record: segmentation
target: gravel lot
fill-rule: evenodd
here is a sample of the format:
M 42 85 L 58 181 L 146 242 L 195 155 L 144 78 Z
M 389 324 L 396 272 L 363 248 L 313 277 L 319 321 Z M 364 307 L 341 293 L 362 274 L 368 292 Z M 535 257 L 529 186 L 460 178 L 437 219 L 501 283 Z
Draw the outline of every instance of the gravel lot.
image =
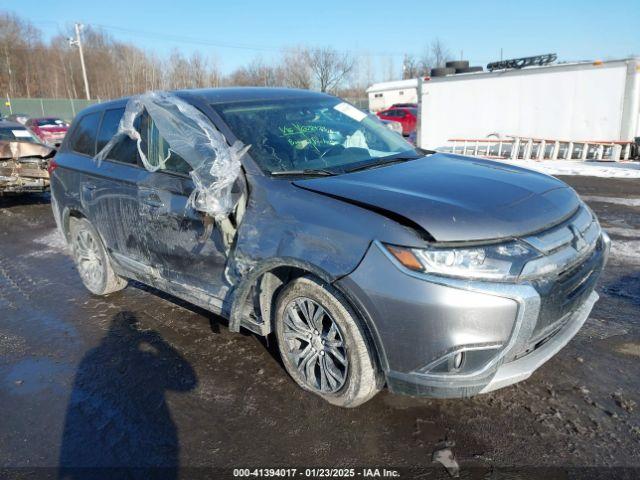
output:
M 467 400 L 433 400 L 396 396 L 384 391 L 359 409 L 337 409 L 300 390 L 283 370 L 274 347 L 252 335 L 229 333 L 224 320 L 152 289 L 136 284 L 106 298 L 93 297 L 84 289 L 54 225 L 47 195 L 0 199 L 0 467 L 54 467 L 36 472 L 56 476 L 58 465 L 168 467 L 161 473 L 167 478 L 191 478 L 189 467 L 347 466 L 370 467 L 422 466 L 432 468 L 430 478 L 446 474 L 442 466 L 431 464 L 435 446 L 449 440 L 464 479 L 474 466 L 487 472 L 496 467 L 515 467 L 517 472 L 543 472 L 530 467 L 640 467 L 640 181 L 586 177 L 564 177 L 591 205 L 614 240 L 610 262 L 598 287 L 601 298 L 584 328 L 568 346 L 523 384 Z M 20 477 L 28 471 L 10 469 L 3 476 Z M 595 476 L 602 470 L 586 469 L 581 474 Z M 620 475 L 633 475 L 633 471 L 615 470 Z

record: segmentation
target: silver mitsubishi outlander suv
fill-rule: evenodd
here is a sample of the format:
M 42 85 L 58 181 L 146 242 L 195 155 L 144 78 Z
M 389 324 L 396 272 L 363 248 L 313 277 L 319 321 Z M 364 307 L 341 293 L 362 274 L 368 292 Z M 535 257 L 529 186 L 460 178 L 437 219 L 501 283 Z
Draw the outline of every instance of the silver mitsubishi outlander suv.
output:
M 594 290 L 611 245 L 592 211 L 582 202 L 574 190 L 556 178 L 499 162 L 417 149 L 370 115 L 335 97 L 300 89 L 231 88 L 178 91 L 113 101 L 91 106 L 79 114 L 50 166 L 52 203 L 57 223 L 71 247 L 83 283 L 95 295 L 109 295 L 126 287 L 128 278 L 146 284 L 227 318 L 232 332 L 245 328 L 259 335 L 274 335 L 286 370 L 299 386 L 338 406 L 354 407 L 372 398 L 385 385 L 394 392 L 435 397 L 467 397 L 504 387 L 524 380 L 568 343 L 583 325 L 598 297 Z

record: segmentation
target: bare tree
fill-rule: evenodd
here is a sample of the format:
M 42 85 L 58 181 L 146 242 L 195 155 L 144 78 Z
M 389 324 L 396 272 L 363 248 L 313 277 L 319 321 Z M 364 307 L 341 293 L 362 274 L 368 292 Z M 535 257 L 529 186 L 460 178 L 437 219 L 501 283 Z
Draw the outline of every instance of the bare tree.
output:
M 403 79 L 409 79 L 418 77 L 420 74 L 421 68 L 420 64 L 413 55 L 405 54 L 403 61 Z
M 354 65 L 354 58 L 347 54 L 342 54 L 329 47 L 309 49 L 305 51 L 305 55 L 307 63 L 317 83 L 318 89 L 322 92 L 332 91 L 339 87 L 343 81 L 345 81 L 353 69 Z
M 295 88 L 310 89 L 313 81 L 312 72 L 308 60 L 307 54 L 305 50 L 297 48 L 297 49 L 290 50 L 285 53 L 282 62 L 282 67 L 284 83 L 287 86 Z
M 267 66 L 261 58 L 256 58 L 250 64 L 238 68 L 232 72 L 226 80 L 225 83 L 229 85 L 248 86 L 265 86 L 270 87 L 283 85 L 283 74 L 282 69 L 278 66 Z
M 84 55 L 90 89 L 98 98 L 107 99 L 136 94 L 148 90 L 211 87 L 222 85 L 287 86 L 308 89 L 314 88 L 324 91 L 344 91 L 357 98 L 365 92 L 360 80 L 351 81 L 354 73 L 355 60 L 330 48 L 300 49 L 286 49 L 280 57 L 266 62 L 258 58 L 223 77 L 213 57 L 196 52 L 188 56 L 176 49 L 164 59 L 131 43 L 119 41 L 103 30 L 87 26 L 83 32 Z M 69 45 L 68 38 L 74 34 L 70 27 L 56 35 L 48 42 L 42 41 L 42 32 L 30 23 L 13 14 L 0 11 L 0 92 L 11 97 L 32 97 L 77 98 L 84 90 L 82 73 L 77 48 Z M 372 76 L 371 63 L 369 58 L 367 76 Z
M 452 55 L 450 51 L 440 39 L 435 38 L 425 50 L 422 56 L 421 61 L 423 69 L 443 67 L 445 66 L 446 62 L 452 59 Z

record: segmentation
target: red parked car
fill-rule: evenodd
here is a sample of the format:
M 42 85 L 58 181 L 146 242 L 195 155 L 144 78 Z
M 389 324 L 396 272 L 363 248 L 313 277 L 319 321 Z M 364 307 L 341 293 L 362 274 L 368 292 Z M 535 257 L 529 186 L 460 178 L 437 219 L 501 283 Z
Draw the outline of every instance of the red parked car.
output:
M 59 146 L 69 128 L 69 124 L 59 118 L 51 117 L 46 117 L 42 118 L 33 118 L 28 120 L 24 125 L 28 128 L 43 142 L 52 146 Z
M 417 116 L 417 108 L 407 107 L 392 107 L 388 109 L 377 113 L 378 117 L 385 120 L 390 120 L 398 122 L 402 124 L 403 131 L 403 135 L 407 136 L 416 130 Z

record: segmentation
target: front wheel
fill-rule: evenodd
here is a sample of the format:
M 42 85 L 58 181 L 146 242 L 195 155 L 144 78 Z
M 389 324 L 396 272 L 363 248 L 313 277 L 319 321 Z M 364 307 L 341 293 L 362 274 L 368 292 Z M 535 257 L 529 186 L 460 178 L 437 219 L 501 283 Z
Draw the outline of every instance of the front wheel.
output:
M 371 399 L 382 388 L 382 378 L 366 339 L 361 323 L 342 295 L 334 288 L 311 277 L 300 277 L 287 285 L 277 299 L 276 318 L 276 332 L 280 353 L 288 373 L 302 388 L 318 395 L 332 404 L 343 407 L 355 407 Z

